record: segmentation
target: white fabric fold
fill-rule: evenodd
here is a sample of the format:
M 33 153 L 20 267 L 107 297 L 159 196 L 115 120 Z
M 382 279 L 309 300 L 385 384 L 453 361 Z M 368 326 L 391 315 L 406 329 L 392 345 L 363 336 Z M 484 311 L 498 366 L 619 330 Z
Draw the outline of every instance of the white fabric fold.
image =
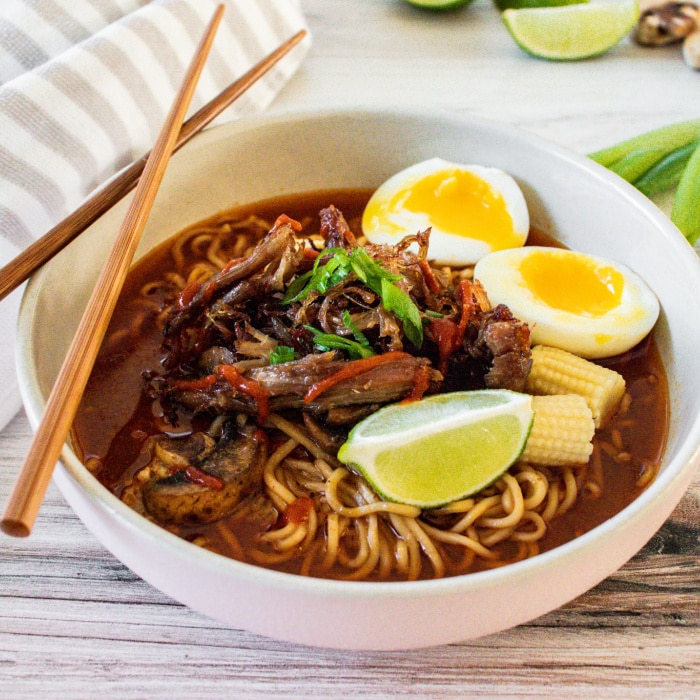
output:
M 2 0 L 0 14 L 0 265 L 6 264 L 12 256 L 46 232 L 80 204 L 98 185 L 151 148 L 199 41 L 219 2 L 208 0 Z M 273 49 L 306 25 L 299 0 L 221 0 L 227 7 L 190 110 L 191 114 Z M 0 303 L 0 429 L 19 410 L 20 402 L 14 371 L 15 322 L 19 297 L 17 293 Z M 307 38 L 219 118 L 217 123 L 264 110 L 301 64 L 311 43 Z

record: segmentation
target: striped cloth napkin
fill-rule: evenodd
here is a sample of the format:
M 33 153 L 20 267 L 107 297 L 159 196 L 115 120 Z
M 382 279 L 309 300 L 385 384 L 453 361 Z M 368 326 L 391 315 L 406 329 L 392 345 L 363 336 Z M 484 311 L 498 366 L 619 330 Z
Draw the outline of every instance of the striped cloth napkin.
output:
M 0 0 L 0 265 L 6 264 L 16 253 L 58 223 L 104 181 L 151 148 L 196 47 L 219 2 L 227 8 L 191 106 L 191 114 L 268 53 L 306 25 L 298 0 Z M 15 327 L 20 290 L 0 303 L 0 430 L 21 406 L 14 365 Z M 310 45 L 308 37 L 220 117 L 216 123 L 265 109 L 303 61 Z

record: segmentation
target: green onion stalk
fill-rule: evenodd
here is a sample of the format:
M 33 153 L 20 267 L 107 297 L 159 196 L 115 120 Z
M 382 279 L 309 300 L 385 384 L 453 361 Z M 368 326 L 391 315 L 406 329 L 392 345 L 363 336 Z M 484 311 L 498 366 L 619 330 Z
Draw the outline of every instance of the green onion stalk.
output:
M 607 148 L 591 153 L 589 157 L 624 178 L 648 197 L 675 188 L 670 218 L 690 243 L 694 244 L 700 236 L 700 118 L 672 124 L 644 133 Z

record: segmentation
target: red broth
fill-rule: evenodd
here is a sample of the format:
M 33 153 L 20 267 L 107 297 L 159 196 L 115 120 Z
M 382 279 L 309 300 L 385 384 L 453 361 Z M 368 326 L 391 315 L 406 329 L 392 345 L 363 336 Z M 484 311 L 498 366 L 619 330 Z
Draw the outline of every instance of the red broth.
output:
M 139 294 L 145 284 L 175 269 L 171 242 L 166 242 L 139 261 L 130 272 L 74 424 L 73 439 L 79 455 L 97 478 L 119 497 L 127 480 L 149 460 L 141 452 L 148 437 L 159 432 L 154 419 L 154 405 L 144 392 L 143 371 L 157 371 L 160 361 L 161 328 L 156 321 L 160 300 L 156 294 L 147 307 Z M 550 549 L 581 535 L 613 516 L 634 500 L 653 479 L 660 463 L 666 442 L 669 418 L 668 388 L 660 354 L 653 335 L 625 355 L 606 360 L 604 364 L 624 375 L 631 400 L 629 410 L 615 417 L 596 434 L 594 455 L 586 469 L 589 488 L 581 487 L 577 502 L 568 512 L 552 521 L 539 545 L 539 551 Z M 332 202 L 343 212 L 353 230 L 358 231 L 361 214 L 370 193 L 367 189 L 317 192 L 274 199 L 237 209 L 229 215 L 241 219 L 251 213 L 272 223 L 281 212 L 303 222 L 307 234 L 318 232 L 317 215 L 321 208 Z M 219 523 L 168 528 L 191 541 L 207 541 L 207 546 L 226 556 L 249 561 L 245 550 L 253 546 L 259 534 L 253 525 L 234 515 Z M 485 565 L 477 560 L 465 569 L 455 557 L 446 556 L 446 575 L 455 575 L 478 570 Z M 555 240 L 533 230 L 528 244 L 558 245 Z M 272 567 L 295 573 L 300 572 L 300 556 Z M 173 433 L 185 434 L 197 426 L 195 420 L 173 427 Z M 315 575 L 334 577 L 342 574 L 332 569 Z M 226 534 L 229 528 L 240 546 L 232 546 Z M 187 256 L 186 265 L 194 261 Z

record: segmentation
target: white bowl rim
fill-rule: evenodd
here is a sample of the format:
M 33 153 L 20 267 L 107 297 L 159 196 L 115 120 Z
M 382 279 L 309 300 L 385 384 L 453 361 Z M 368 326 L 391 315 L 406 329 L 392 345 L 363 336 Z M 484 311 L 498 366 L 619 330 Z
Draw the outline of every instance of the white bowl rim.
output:
M 126 526 L 135 529 L 179 558 L 209 569 L 217 569 L 243 582 L 247 581 L 274 588 L 314 595 L 363 599 L 441 596 L 467 590 L 474 591 L 490 587 L 505 579 L 510 581 L 527 576 L 535 569 L 559 567 L 593 543 L 610 539 L 622 527 L 629 528 L 644 519 L 645 513 L 658 495 L 676 483 L 688 480 L 700 463 L 700 415 L 679 447 L 678 452 L 648 488 L 620 512 L 581 536 L 532 558 L 490 570 L 436 579 L 413 581 L 359 582 L 301 576 L 238 561 L 196 546 L 172 534 L 138 514 L 114 495 L 93 476 L 67 445 L 63 448 L 60 465 L 98 509 L 109 512 Z M 215 138 L 229 130 L 233 132 L 261 129 L 273 124 L 333 118 L 399 116 L 444 120 L 477 125 L 508 134 L 517 131 L 533 144 L 579 167 L 590 170 L 656 223 L 679 262 L 696 267 L 700 281 L 700 261 L 692 248 L 665 215 L 654 204 L 621 178 L 584 156 L 516 126 L 498 123 L 470 115 L 459 115 L 449 111 L 405 108 L 380 108 L 359 106 L 352 108 L 307 109 L 239 119 L 211 128 L 199 135 L 198 139 Z M 45 403 L 28 361 L 32 326 L 29 311 L 40 291 L 45 272 L 41 269 L 29 282 L 22 300 L 18 325 L 17 358 L 18 372 L 31 379 L 27 383 L 20 381 L 21 394 L 31 425 L 35 429 L 39 422 Z

